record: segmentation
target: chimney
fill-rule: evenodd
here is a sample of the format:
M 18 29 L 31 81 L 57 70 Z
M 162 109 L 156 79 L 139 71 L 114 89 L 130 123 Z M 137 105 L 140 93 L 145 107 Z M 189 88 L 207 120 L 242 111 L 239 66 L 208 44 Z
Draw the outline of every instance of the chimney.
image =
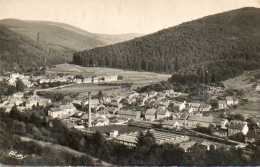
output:
M 88 92 L 88 127 L 91 127 L 91 92 Z

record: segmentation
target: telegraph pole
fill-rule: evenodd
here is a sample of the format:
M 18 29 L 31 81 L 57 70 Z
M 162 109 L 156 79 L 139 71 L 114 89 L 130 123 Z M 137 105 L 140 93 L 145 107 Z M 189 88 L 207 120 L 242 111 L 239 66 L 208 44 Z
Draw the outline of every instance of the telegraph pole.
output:
M 92 121 L 91 120 L 91 92 L 88 92 L 88 127 L 89 127 L 93 126 L 91 124 Z
M 37 32 L 37 43 L 39 43 L 40 39 L 40 34 L 41 33 Z

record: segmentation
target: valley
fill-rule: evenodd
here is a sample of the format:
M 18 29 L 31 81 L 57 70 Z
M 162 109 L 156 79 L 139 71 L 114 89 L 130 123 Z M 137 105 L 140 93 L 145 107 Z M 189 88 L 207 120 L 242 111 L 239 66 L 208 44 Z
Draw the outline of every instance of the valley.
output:
M 55 165 L 134 166 L 158 166 L 181 165 L 185 166 L 240 165 L 255 165 L 260 164 L 260 37 L 260 8 L 245 7 L 193 20 L 146 35 L 136 33 L 116 34 L 102 34 L 90 32 L 64 23 L 36 20 L 0 19 L 0 162 L 9 165 Z

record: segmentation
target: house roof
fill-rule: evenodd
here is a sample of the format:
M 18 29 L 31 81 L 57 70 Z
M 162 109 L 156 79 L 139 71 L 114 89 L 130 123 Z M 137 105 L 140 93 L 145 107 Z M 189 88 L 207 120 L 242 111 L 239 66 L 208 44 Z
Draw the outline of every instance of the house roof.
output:
M 180 119 L 182 119 L 183 120 L 188 118 L 190 114 L 187 112 L 185 112 L 181 114 Z
M 174 101 L 171 103 L 175 106 L 179 106 L 184 104 L 184 102 Z
M 209 123 L 213 123 L 214 121 L 214 117 L 212 116 L 201 116 L 193 115 L 189 117 L 188 120 L 193 121 L 202 122 Z
M 63 111 L 69 109 L 75 109 L 76 111 L 76 109 L 73 104 L 69 103 L 71 104 L 65 105 L 61 105 L 57 107 L 51 108 L 50 111 L 55 112 Z
M 168 110 L 161 107 L 159 107 L 157 111 L 157 114 L 161 115 L 165 115 L 168 111 Z
M 116 113 L 119 115 L 128 115 L 135 116 L 136 114 L 136 112 L 131 110 L 120 110 Z
M 172 120 L 165 120 L 164 119 L 163 124 L 168 125 L 174 125 L 176 123 L 183 123 L 184 121 L 185 120 L 178 119 L 174 119 Z
M 211 108 L 211 105 L 207 104 L 202 104 L 201 103 L 200 108 Z
M 247 125 L 247 122 L 243 121 L 234 120 L 230 121 L 229 125 L 229 129 L 233 129 L 242 130 L 245 125 Z
M 191 107 L 195 107 L 199 108 L 202 104 L 197 102 L 192 102 L 188 103 L 188 106 Z
M 233 101 L 235 99 L 231 96 L 227 96 L 226 99 L 226 100 Z
M 224 100 L 220 100 L 219 99 L 218 104 L 226 104 L 226 101 Z
M 180 147 L 182 148 L 186 151 L 195 144 L 196 144 L 196 141 L 187 141 L 189 142 L 184 142 L 179 144 L 179 148 Z

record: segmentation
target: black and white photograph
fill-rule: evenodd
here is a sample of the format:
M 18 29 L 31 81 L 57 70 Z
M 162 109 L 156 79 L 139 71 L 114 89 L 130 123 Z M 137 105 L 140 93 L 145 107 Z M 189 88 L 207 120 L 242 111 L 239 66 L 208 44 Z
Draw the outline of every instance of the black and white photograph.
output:
M 0 0 L 0 166 L 103 166 L 108 167 L 123 166 L 260 166 L 260 0 Z

